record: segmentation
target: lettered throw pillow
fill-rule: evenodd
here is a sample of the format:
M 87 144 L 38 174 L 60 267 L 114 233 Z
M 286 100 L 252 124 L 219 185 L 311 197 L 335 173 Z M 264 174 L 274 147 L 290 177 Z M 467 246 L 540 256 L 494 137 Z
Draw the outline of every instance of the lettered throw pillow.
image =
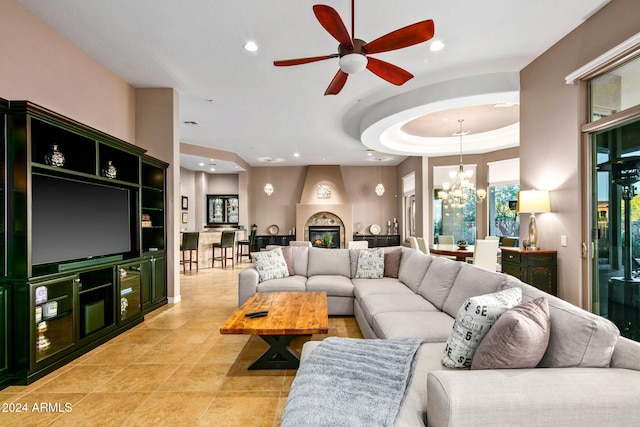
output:
M 467 368 L 471 367 L 474 354 L 478 346 L 491 327 L 503 313 L 520 303 L 522 298 L 522 292 L 520 288 L 515 287 L 498 292 L 469 298 L 463 305 L 458 312 L 442 358 L 442 364 L 449 368 Z
M 544 296 L 526 302 L 516 306 L 502 315 L 495 323 L 481 342 L 475 353 L 471 367 L 473 369 L 514 369 L 535 368 L 543 357 L 548 345 L 550 334 L 550 322 L 548 301 Z
M 379 279 L 383 277 L 384 269 L 384 248 L 379 248 L 371 251 L 365 250 L 361 250 L 359 253 L 357 269 L 356 274 L 356 278 L 375 279 Z
M 284 278 L 289 276 L 289 273 L 287 265 L 281 249 L 277 248 L 269 251 L 255 252 L 251 254 L 255 267 L 259 275 L 259 282 L 263 282 L 269 280 L 279 278 Z

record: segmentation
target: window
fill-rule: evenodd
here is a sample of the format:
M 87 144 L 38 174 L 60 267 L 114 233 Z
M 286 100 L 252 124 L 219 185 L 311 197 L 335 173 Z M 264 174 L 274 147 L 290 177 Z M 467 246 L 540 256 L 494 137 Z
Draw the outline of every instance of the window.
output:
M 518 184 L 510 185 L 490 186 L 488 199 L 489 207 L 489 235 L 503 237 L 519 237 L 519 231 L 520 225 L 519 216 L 516 212 L 516 205 L 519 188 Z
M 493 236 L 518 238 L 520 225 L 519 216 L 516 212 L 516 205 L 518 193 L 520 189 L 519 182 L 519 159 L 507 159 L 488 163 L 488 180 L 489 186 L 488 207 L 489 221 L 488 234 Z
M 640 86 L 640 59 L 637 58 L 597 77 L 590 81 L 590 101 L 591 121 L 596 121 L 621 111 L 640 104 L 640 92 L 638 89 Z

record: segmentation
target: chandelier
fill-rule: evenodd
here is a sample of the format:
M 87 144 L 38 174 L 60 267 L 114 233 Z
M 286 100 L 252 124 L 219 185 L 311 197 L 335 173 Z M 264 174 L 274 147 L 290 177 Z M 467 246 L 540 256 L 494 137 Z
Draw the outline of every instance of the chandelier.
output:
M 460 140 L 460 162 L 458 171 L 450 171 L 449 175 L 453 183 L 443 183 L 443 190 L 438 192 L 438 198 L 443 201 L 445 209 L 450 208 L 463 208 L 466 202 L 473 199 L 477 203 L 482 203 L 486 197 L 486 191 L 482 189 L 475 190 L 474 185 L 471 180 L 474 171 L 470 170 L 465 171 L 462 159 L 462 136 L 470 132 L 462 130 L 462 125 L 463 119 L 458 120 L 461 129 L 452 136 L 459 136 Z

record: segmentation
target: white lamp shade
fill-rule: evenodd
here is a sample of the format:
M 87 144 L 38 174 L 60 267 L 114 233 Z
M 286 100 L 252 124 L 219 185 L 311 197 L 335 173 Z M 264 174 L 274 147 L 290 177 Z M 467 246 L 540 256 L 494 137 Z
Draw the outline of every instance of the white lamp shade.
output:
M 365 55 L 356 53 L 352 53 L 340 57 L 339 62 L 339 66 L 342 71 L 348 74 L 352 74 L 357 73 L 362 71 L 366 68 L 368 61 Z
M 545 213 L 550 212 L 550 205 L 549 192 L 542 190 L 529 190 L 527 191 L 520 191 L 518 195 L 518 199 L 516 211 L 524 213 Z

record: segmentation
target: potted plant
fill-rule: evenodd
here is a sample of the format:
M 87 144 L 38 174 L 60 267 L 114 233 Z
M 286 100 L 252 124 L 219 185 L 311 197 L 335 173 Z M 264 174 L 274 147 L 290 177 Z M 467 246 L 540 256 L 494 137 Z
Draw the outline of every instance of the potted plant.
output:
M 323 247 L 328 248 L 330 248 L 332 244 L 332 241 L 331 234 L 327 232 L 323 234 L 322 243 Z

